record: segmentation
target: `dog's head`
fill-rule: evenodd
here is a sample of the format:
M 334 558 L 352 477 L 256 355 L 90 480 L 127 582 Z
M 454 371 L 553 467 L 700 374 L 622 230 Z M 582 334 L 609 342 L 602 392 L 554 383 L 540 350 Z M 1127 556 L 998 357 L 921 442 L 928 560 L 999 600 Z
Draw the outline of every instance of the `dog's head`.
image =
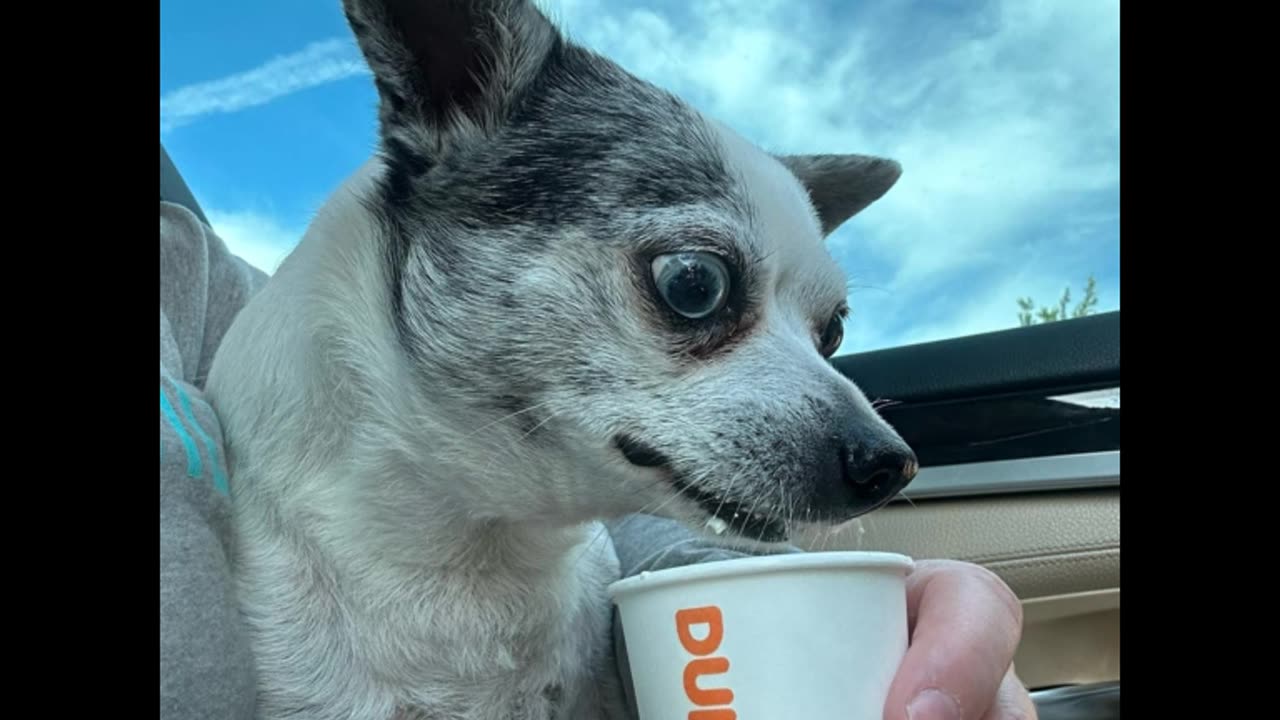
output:
M 827 362 L 842 338 L 847 282 L 824 246 L 824 236 L 888 191 L 901 173 L 895 162 L 858 155 L 770 156 L 674 97 L 565 39 L 528 0 L 345 0 L 345 11 L 379 88 L 383 176 L 367 206 L 381 219 L 396 331 L 424 392 L 466 427 L 447 442 L 452 460 L 474 470 L 463 489 L 481 513 L 561 519 L 650 510 L 760 541 L 781 540 L 791 521 L 840 522 L 890 501 L 916 473 L 915 456 L 854 385 Z

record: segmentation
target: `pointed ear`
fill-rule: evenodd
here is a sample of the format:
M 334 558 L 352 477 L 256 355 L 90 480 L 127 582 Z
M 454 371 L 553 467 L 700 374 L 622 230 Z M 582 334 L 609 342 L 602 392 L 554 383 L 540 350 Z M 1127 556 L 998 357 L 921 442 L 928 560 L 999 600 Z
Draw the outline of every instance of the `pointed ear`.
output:
M 828 235 L 849 219 L 883 196 L 897 181 L 903 171 L 896 161 L 883 158 L 861 155 L 789 155 L 777 157 L 799 180 L 806 188 L 819 217 L 824 235 Z
M 436 133 L 438 142 L 469 126 L 491 131 L 506 118 L 513 103 L 538 74 L 546 57 L 561 40 L 557 31 L 529 0 L 343 0 L 344 12 L 374 76 L 382 105 L 381 116 L 384 135 L 392 127 L 409 125 Z

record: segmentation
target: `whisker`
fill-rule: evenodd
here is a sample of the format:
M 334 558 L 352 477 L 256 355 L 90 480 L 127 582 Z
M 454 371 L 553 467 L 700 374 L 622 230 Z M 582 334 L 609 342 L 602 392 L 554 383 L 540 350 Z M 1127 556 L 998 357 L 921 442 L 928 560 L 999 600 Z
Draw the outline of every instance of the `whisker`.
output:
M 478 428 L 465 435 L 464 438 L 470 438 L 490 428 L 503 422 L 523 414 L 550 404 L 551 400 L 548 400 L 505 415 Z

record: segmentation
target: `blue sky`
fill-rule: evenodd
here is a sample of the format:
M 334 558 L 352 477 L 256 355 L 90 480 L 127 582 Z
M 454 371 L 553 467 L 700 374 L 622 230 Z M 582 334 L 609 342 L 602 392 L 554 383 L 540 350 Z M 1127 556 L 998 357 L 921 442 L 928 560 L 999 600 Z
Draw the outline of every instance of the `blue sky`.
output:
M 892 156 L 905 166 L 904 177 L 889 194 L 830 238 L 831 252 L 852 277 L 851 317 L 842 353 L 1013 327 L 1020 295 L 1048 305 L 1069 285 L 1076 297 L 1090 273 L 1098 279 L 1101 311 L 1119 308 L 1119 0 L 664 0 L 543 0 L 542 4 L 575 39 L 604 53 L 638 75 L 670 89 L 769 150 L 791 152 L 862 152 Z M 161 0 L 161 138 L 218 231 L 237 253 L 269 272 L 293 248 L 319 204 L 374 150 L 376 94 L 340 12 L 340 0 L 220 1 Z

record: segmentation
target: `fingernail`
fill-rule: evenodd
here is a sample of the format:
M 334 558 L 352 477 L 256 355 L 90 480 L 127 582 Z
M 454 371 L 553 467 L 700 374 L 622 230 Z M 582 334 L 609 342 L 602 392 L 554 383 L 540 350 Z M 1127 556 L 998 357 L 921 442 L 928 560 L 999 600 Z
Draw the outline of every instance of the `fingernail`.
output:
M 913 698 L 907 707 L 907 716 L 909 720 L 962 720 L 961 709 L 957 701 L 948 694 L 938 689 L 931 688 L 922 691 Z

